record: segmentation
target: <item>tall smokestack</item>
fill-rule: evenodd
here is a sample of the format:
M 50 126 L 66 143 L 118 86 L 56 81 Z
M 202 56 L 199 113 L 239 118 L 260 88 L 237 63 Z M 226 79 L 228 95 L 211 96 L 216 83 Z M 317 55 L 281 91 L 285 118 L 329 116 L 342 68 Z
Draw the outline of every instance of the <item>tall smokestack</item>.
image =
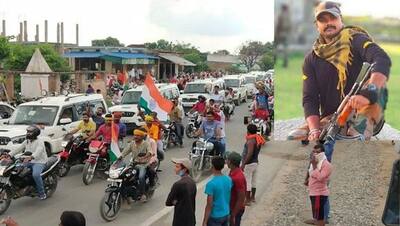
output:
M 61 24 L 57 23 L 57 44 L 61 43 L 60 42 L 60 25 Z
M 39 26 L 40 25 L 36 24 L 36 32 L 35 41 L 38 42 L 39 42 Z
M 61 22 L 61 53 L 64 53 L 64 24 L 65 23 Z
M 27 26 L 27 22 L 25 19 L 24 24 L 24 42 L 27 42 L 28 40 L 28 35 Z
M 45 43 L 49 42 L 48 41 L 48 22 L 49 21 L 45 20 Z
M 6 20 L 2 20 L 2 35 L 5 36 L 6 36 Z
M 76 45 L 79 46 L 79 24 L 76 24 Z
M 23 38 L 23 22 L 20 22 L 20 32 L 18 37 L 18 41 L 21 42 L 22 42 Z

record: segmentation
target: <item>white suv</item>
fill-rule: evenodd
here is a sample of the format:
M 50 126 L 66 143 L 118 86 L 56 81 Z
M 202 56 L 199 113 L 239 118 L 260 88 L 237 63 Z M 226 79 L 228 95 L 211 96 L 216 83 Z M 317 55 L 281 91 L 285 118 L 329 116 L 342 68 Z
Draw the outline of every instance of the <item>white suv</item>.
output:
M 14 150 L 25 140 L 26 128 L 30 125 L 35 124 L 41 126 L 42 128 L 40 136 L 44 139 L 47 153 L 49 155 L 59 152 L 61 149 L 61 143 L 65 134 L 73 128 L 76 127 L 81 119 L 82 113 L 87 110 L 89 105 L 92 112 L 99 107 L 106 109 L 106 104 L 101 94 L 71 94 L 67 96 L 45 97 L 36 101 L 28 102 L 22 104 L 17 107 L 12 115 L 5 124 L 0 126 L 0 148 Z
M 142 118 L 138 116 L 138 110 L 137 106 L 139 102 L 143 89 L 143 85 L 128 90 L 124 92 L 120 105 L 116 105 L 109 108 L 109 112 L 122 112 L 121 122 L 127 126 L 127 130 L 128 134 L 132 134 L 133 130 L 140 126 L 144 125 L 144 122 Z M 176 84 L 157 83 L 156 86 L 161 94 L 166 98 L 170 100 L 179 98 L 180 94 L 179 90 Z
M 230 75 L 224 77 L 225 84 L 227 88 L 232 88 L 234 93 L 234 95 L 233 99 L 236 106 L 239 106 L 241 102 L 246 102 L 248 93 L 247 94 L 247 89 L 245 85 L 245 80 L 243 76 L 239 75 Z
M 214 93 L 215 86 L 219 86 L 219 92 L 222 96 L 224 93 L 224 87 L 225 89 L 224 80 L 222 79 L 205 79 L 203 80 L 198 80 L 191 82 L 187 83 L 183 92 L 181 95 L 181 101 L 182 105 L 185 110 L 190 110 L 195 104 L 198 100 L 198 96 L 201 95 L 205 96 L 207 100 L 210 99 L 211 95 L 209 94 Z
M 0 101 L 0 125 L 4 124 L 4 122 L 8 121 L 8 118 L 11 117 L 12 113 L 14 112 L 15 108 L 8 104 Z
M 252 98 L 257 92 L 257 90 L 255 84 L 257 80 L 257 75 L 250 74 L 246 74 L 245 76 L 244 74 L 245 80 L 245 85 L 247 89 L 247 95 L 248 98 Z

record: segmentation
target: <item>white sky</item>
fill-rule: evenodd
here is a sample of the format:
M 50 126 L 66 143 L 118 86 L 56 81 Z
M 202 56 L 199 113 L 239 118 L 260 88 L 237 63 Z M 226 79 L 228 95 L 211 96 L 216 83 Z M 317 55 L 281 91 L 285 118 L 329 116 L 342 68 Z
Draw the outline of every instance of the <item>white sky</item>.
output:
M 50 42 L 56 42 L 57 22 L 64 21 L 64 43 L 75 43 L 75 24 L 79 22 L 80 30 L 80 45 L 90 45 L 92 39 L 98 39 L 110 36 L 118 38 L 124 44 L 137 44 L 164 39 L 174 41 L 182 41 L 199 47 L 201 51 L 215 51 L 221 49 L 226 49 L 231 52 L 237 52 L 240 45 L 247 40 L 255 40 L 264 42 L 273 40 L 273 0 L 142 0 L 99 0 L 93 1 L 74 0 L 0 0 L 0 19 L 7 19 L 6 29 L 7 35 L 17 35 L 19 31 L 19 21 L 28 20 L 28 40 L 33 42 L 37 23 L 40 27 L 40 40 L 44 41 L 44 19 L 48 20 Z
M 376 17 L 393 17 L 400 18 L 400 1 L 396 0 L 333 0 L 341 3 L 341 9 L 343 14 L 346 15 L 359 16 L 368 15 Z

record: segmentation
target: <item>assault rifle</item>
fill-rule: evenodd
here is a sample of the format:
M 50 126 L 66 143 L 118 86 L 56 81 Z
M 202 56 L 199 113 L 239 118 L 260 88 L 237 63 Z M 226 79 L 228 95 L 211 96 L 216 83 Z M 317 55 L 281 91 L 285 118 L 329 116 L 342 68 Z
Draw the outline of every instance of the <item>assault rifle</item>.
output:
M 375 64 L 371 64 L 364 62 L 356 81 L 350 91 L 345 97 L 340 104 L 336 111 L 333 115 L 328 124 L 325 126 L 320 135 L 319 138 L 320 143 L 324 143 L 324 141 L 328 139 L 333 140 L 335 139 L 336 134 L 338 134 L 341 128 L 345 126 L 348 119 L 353 110 L 347 103 L 348 103 L 351 97 L 358 94 L 359 92 L 365 85 L 369 79 L 371 70 Z M 384 126 L 382 122 L 378 123 L 383 125 L 380 126 Z M 379 132 L 381 128 L 377 131 Z

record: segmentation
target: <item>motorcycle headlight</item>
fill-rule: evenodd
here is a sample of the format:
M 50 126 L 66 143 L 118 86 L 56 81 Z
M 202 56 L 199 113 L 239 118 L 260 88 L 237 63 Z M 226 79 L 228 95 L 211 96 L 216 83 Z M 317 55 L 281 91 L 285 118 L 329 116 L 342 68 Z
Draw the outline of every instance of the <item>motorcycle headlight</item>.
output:
M 26 136 L 17 136 L 19 137 L 12 138 L 11 141 L 13 144 L 20 144 L 24 142 L 26 138 Z
M 97 153 L 98 152 L 98 148 L 94 147 L 90 147 L 89 145 L 89 151 L 92 153 Z
M 206 150 L 208 151 L 212 151 L 214 148 L 214 144 L 210 142 L 209 141 L 206 145 Z
M 199 148 L 204 148 L 204 142 L 200 141 L 197 141 L 196 143 L 196 147 Z
M 121 171 L 121 169 L 110 169 L 109 173 L 109 177 L 113 179 L 117 179 L 120 175 Z

